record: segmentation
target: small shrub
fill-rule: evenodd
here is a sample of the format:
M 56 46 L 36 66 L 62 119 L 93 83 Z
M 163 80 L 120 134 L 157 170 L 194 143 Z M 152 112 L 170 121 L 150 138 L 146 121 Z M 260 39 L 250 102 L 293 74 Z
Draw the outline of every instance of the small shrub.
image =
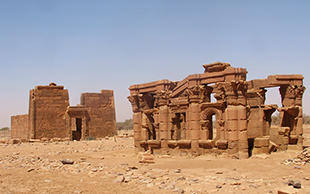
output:
M 85 139 L 89 141 L 92 140 L 96 140 L 96 137 L 89 136 Z

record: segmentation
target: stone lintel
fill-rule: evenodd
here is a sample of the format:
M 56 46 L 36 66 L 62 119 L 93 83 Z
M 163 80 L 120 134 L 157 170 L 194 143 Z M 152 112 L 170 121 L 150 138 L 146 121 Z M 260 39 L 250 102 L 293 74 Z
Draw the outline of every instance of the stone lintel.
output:
M 205 69 L 205 73 L 216 72 L 223 71 L 227 68 L 231 66 L 230 65 L 229 63 L 219 62 L 220 61 L 208 64 L 203 65 L 204 69 Z

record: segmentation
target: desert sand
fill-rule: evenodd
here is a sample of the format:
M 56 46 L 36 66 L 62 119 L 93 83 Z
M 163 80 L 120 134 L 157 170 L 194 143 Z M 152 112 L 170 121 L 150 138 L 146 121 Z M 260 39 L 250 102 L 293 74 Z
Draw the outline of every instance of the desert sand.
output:
M 292 160 L 301 152 L 296 150 L 290 150 L 283 152 L 276 152 L 269 155 L 259 155 L 246 159 L 233 159 L 223 155 L 211 155 L 194 157 L 178 156 L 155 156 L 155 164 L 144 164 L 139 162 L 134 152 L 133 137 L 118 137 L 99 140 L 43 143 L 38 143 L 0 144 L 0 192 L 5 194 L 34 193 L 40 194 L 47 193 L 55 194 L 64 193 L 170 193 L 279 193 L 310 193 L 310 163 L 297 163 Z M 310 127 L 304 129 L 304 147 L 310 146 Z M 299 184 L 302 188 L 295 188 L 288 183 L 292 181 Z M 62 164 L 63 159 L 74 164 Z

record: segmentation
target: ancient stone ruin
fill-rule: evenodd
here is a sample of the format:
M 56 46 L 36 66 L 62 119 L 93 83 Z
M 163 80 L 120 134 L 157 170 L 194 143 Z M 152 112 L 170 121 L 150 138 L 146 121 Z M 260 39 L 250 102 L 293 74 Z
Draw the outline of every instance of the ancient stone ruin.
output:
M 33 139 L 41 139 L 49 140 L 55 138 L 71 140 L 84 140 L 88 137 L 101 138 L 117 134 L 116 125 L 114 99 L 113 90 L 102 90 L 101 93 L 82 93 L 80 105 L 74 106 L 69 106 L 69 97 L 68 90 L 61 86 L 52 83 L 48 86 L 36 86 L 35 89 L 30 90 L 29 105 L 29 113 L 24 115 L 11 116 L 11 138 L 28 140 Z
M 305 89 L 302 75 L 270 75 L 266 79 L 246 80 L 247 69 L 241 68 L 234 68 L 228 63 L 218 62 L 204 65 L 204 73 L 190 75 L 181 81 L 174 81 L 164 80 L 129 86 L 130 94 L 128 98 L 132 105 L 133 114 L 134 142 L 136 153 L 143 151 L 148 151 L 154 154 L 187 155 L 197 155 L 211 153 L 225 153 L 233 157 L 242 158 L 247 158 L 253 154 L 268 153 L 275 150 L 302 149 L 303 134 L 302 101 L 302 97 Z M 279 87 L 279 91 L 282 101 L 282 108 L 275 105 L 265 105 L 266 88 Z M 280 113 L 280 126 L 271 126 L 271 115 L 277 109 Z M 212 95 L 217 100 L 211 102 Z

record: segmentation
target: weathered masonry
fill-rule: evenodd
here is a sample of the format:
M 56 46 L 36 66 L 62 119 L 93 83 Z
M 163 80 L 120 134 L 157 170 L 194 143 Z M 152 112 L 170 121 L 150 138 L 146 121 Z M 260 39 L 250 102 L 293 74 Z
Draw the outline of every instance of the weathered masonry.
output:
M 215 152 L 219 153 L 223 152 L 238 158 L 248 158 L 251 154 L 268 153 L 274 150 L 298 149 L 302 147 L 303 135 L 302 122 L 302 97 L 305 89 L 302 75 L 271 75 L 264 79 L 246 81 L 247 70 L 243 68 L 234 68 L 228 63 L 217 62 L 211 64 L 203 65 L 205 71 L 201 74 L 190 75 L 181 81 L 174 81 L 164 80 L 129 86 L 130 94 L 128 98 L 132 105 L 134 127 L 134 143 L 136 152 L 148 150 L 155 154 L 192 154 L 197 155 Z M 279 87 L 282 103 L 282 108 L 275 105 L 265 105 L 265 95 L 269 87 Z M 280 111 L 281 125 L 276 127 L 271 126 L 271 115 L 276 110 Z M 213 95 L 217 102 L 210 102 Z
M 85 139 L 89 136 L 99 138 L 116 134 L 116 125 L 114 99 L 113 90 L 102 90 L 101 93 L 81 93 L 81 105 L 73 106 L 69 106 L 69 99 L 68 90 L 64 89 L 64 86 L 58 86 L 52 82 L 49 86 L 36 86 L 35 89 L 30 90 L 29 107 L 29 113 L 25 115 L 11 116 L 11 124 L 12 138 L 16 138 L 28 140 L 31 139 L 50 139 L 57 138 L 71 140 L 81 140 Z

